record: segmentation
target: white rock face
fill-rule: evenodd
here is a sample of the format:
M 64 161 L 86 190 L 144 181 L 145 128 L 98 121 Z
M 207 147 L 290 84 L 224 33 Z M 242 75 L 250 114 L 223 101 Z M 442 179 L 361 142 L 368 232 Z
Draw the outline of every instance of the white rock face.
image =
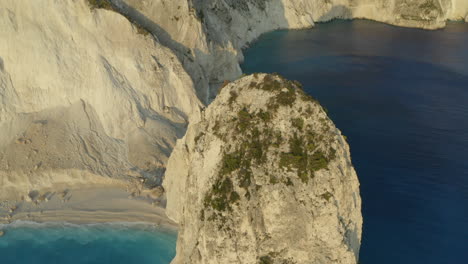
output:
M 213 56 L 212 51 L 208 42 L 200 20 L 197 16 L 195 9 L 191 6 L 190 1 L 183 0 L 161 1 L 121 0 L 111 0 L 120 12 L 126 15 L 152 33 L 160 43 L 171 48 L 183 65 L 186 71 L 190 73 L 200 99 L 204 102 L 208 101 L 209 74 L 212 68 Z
M 183 136 L 189 118 L 198 116 L 201 104 L 197 98 L 192 81 L 173 52 L 157 43 L 149 36 L 138 34 L 136 28 L 123 16 L 115 12 L 101 9 L 91 10 L 86 1 L 54 1 L 2 0 L 0 6 L 0 99 L 0 125 L 1 129 L 0 146 L 0 197 L 27 192 L 32 188 L 50 187 L 53 183 L 93 182 L 116 178 L 156 174 L 163 168 L 177 138 Z
M 451 3 L 449 11 L 447 15 L 447 19 L 452 20 L 459 20 L 463 21 L 463 17 L 468 17 L 468 1 L 464 0 L 454 0 L 450 1 L 445 1 Z M 465 19 L 466 23 L 468 20 Z
M 224 87 L 214 102 L 207 108 L 199 122 L 190 124 L 186 136 L 178 142 L 169 162 L 164 183 L 168 198 L 167 215 L 180 224 L 176 258 L 172 263 L 350 263 L 357 263 L 361 237 L 362 218 L 358 179 L 351 163 L 348 145 L 338 129 L 334 126 L 318 103 L 296 88 L 296 84 L 274 76 L 261 74 L 243 78 Z

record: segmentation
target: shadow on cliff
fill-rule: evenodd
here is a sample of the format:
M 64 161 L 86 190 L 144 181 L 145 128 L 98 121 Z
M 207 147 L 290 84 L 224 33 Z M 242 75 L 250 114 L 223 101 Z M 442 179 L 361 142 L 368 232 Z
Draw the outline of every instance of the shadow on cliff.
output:
M 260 35 L 269 31 L 284 28 L 288 28 L 289 24 L 286 15 L 285 7 L 281 0 L 193 0 L 193 7 L 197 10 L 197 14 L 201 15 L 204 26 L 210 40 L 217 43 L 222 46 L 227 46 L 231 42 L 236 49 L 240 49 L 247 43 L 255 39 Z M 274 22 L 273 24 L 268 22 Z
M 328 22 L 335 19 L 353 19 L 353 14 L 352 10 L 348 7 L 343 5 L 337 5 L 335 6 L 334 6 L 328 11 L 324 14 L 319 17 L 315 22 Z
M 134 24 L 137 26 L 142 28 L 151 34 L 157 42 L 173 51 L 184 68 L 185 72 L 190 76 L 195 87 L 197 96 L 202 103 L 207 104 L 207 95 L 205 89 L 207 82 L 204 78 L 203 72 L 198 64 L 197 64 L 194 56 L 189 48 L 175 40 L 172 37 L 166 30 L 135 8 L 129 5 L 123 0 L 111 0 L 112 3 L 117 10 Z M 195 54 L 207 54 L 195 48 Z M 156 58 L 152 57 L 158 65 L 159 63 Z

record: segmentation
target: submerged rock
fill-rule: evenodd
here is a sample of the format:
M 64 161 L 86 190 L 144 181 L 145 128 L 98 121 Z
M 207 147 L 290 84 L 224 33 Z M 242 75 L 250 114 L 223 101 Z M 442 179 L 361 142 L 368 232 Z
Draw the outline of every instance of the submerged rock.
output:
M 2 230 L 0 230 L 0 237 L 4 236 L 5 234 L 6 233 Z
M 168 197 L 167 215 L 180 224 L 176 258 L 172 263 L 347 263 L 357 263 L 361 238 L 362 221 L 358 179 L 351 163 L 348 145 L 338 129 L 334 125 L 318 102 L 304 93 L 298 84 L 273 75 L 257 74 L 243 78 L 224 87 L 216 99 L 204 112 L 200 121 L 191 124 L 185 137 L 179 140 L 169 161 L 164 184 Z

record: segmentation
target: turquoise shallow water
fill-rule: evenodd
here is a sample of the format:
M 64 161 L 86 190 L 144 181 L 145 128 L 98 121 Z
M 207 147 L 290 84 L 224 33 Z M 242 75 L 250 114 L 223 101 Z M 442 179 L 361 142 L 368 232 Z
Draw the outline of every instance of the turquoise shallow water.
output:
M 120 223 L 116 224 L 76 225 L 58 223 L 40 224 L 23 222 L 0 227 L 6 231 L 6 235 L 0 238 L 0 263 L 5 264 L 94 264 L 127 264 L 131 263 L 146 264 L 168 264 L 175 255 L 176 233 L 169 231 L 163 231 L 149 225 Z
M 306 92 L 315 97 L 329 110 L 329 115 L 348 138 L 352 156 L 361 184 L 364 224 L 360 263 L 365 264 L 468 264 L 468 24 L 451 23 L 444 30 L 430 31 L 396 27 L 369 21 L 357 20 L 353 21 L 337 21 L 318 25 L 310 30 L 278 31 L 264 35 L 245 52 L 245 62 L 242 67 L 246 73 L 259 72 L 277 72 L 289 78 L 302 82 Z

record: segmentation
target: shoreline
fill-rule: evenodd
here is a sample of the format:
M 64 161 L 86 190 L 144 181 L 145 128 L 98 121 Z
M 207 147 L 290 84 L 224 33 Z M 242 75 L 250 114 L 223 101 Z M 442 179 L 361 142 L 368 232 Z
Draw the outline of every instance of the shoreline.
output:
M 39 202 L 35 201 L 29 202 L 24 201 L 14 202 L 14 205 L 0 207 L 0 230 L 7 230 L 9 226 L 14 226 L 19 224 L 28 223 L 44 224 L 48 226 L 56 224 L 84 225 L 107 224 L 116 224 L 128 226 L 135 225 L 152 226 L 163 231 L 177 232 L 179 226 L 165 215 L 165 209 L 159 204 L 163 200 L 153 199 L 146 196 L 131 196 L 127 191 L 122 188 L 112 187 L 99 187 L 97 188 L 74 189 L 67 190 L 65 195 L 60 192 L 54 192 L 49 195 L 49 199 Z
M 178 226 L 167 218 L 167 217 L 154 214 L 141 214 L 141 212 L 124 212 L 126 213 L 99 211 L 101 212 L 71 211 L 66 211 L 56 210 L 57 211 L 29 212 L 25 212 L 14 215 L 10 221 L 0 221 L 0 230 L 4 231 L 12 227 L 37 225 L 46 227 L 51 226 L 80 226 L 103 225 L 109 225 L 126 226 L 130 227 L 135 226 L 150 226 L 163 231 L 178 232 Z
M 149 222 L 137 222 L 133 221 L 129 222 L 120 222 L 116 221 L 112 222 L 99 222 L 95 223 L 89 222 L 77 223 L 73 223 L 66 221 L 50 221 L 38 222 L 27 220 L 16 220 L 10 223 L 0 223 L 0 240 L 13 230 L 20 229 L 68 229 L 66 228 L 75 229 L 87 228 L 91 229 L 95 228 L 99 230 L 100 228 L 118 230 L 138 230 L 152 232 L 162 233 L 177 236 L 178 230 L 170 225 L 161 225 Z

